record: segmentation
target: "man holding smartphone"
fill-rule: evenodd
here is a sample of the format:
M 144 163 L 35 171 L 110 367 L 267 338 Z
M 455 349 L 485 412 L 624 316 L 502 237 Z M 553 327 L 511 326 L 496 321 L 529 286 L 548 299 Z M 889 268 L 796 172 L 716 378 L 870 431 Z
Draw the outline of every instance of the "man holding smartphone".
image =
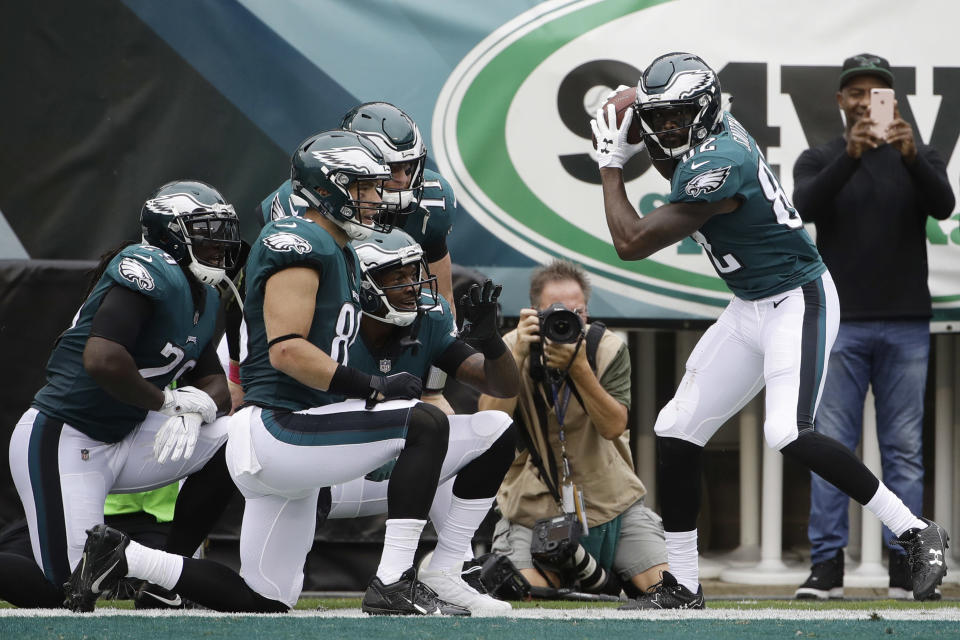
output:
M 804 222 L 815 222 L 817 247 L 834 279 L 839 295 L 841 319 L 815 424 L 816 430 L 854 450 L 860 440 L 864 402 L 868 384 L 873 386 L 884 482 L 914 514 L 921 512 L 923 488 L 922 434 L 931 313 L 925 231 L 927 216 L 945 220 L 953 211 L 955 197 L 947 179 L 945 162 L 935 149 L 916 140 L 912 125 L 903 119 L 890 93 L 894 86 L 894 75 L 886 58 L 866 53 L 847 58 L 843 63 L 836 100 L 845 122 L 844 135 L 802 153 L 794 167 L 794 203 Z M 809 533 L 812 549 L 812 572 L 796 593 L 797 598 L 837 598 L 843 596 L 844 549 L 848 540 L 848 496 L 813 473 Z M 910 597 L 911 573 L 902 549 L 892 544 L 895 535 L 884 527 L 884 539 L 889 551 L 889 597 Z M 892 119 L 884 127 L 881 100 L 893 105 Z

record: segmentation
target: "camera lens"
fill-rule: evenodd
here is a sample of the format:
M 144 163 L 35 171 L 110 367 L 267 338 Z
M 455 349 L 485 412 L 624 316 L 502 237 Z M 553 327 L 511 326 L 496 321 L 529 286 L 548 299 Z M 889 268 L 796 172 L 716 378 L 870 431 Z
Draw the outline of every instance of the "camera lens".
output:
M 582 332 L 582 320 L 577 314 L 561 305 L 554 305 L 541 315 L 541 331 L 544 337 L 554 342 L 561 343 L 575 343 Z

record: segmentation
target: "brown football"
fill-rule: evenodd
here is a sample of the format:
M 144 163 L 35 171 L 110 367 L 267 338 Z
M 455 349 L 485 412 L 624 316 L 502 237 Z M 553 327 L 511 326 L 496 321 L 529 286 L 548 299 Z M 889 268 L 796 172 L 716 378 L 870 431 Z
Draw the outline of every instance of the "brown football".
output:
M 618 126 L 621 124 L 626 110 L 633 107 L 636 99 L 636 87 L 632 87 L 622 90 L 613 95 L 603 106 L 606 111 L 606 105 L 611 103 L 615 105 L 617 121 Z M 629 128 L 627 141 L 633 145 L 642 141 L 641 131 L 638 119 L 635 112 L 634 117 Z M 595 150 L 597 146 L 597 141 L 592 134 L 592 143 Z

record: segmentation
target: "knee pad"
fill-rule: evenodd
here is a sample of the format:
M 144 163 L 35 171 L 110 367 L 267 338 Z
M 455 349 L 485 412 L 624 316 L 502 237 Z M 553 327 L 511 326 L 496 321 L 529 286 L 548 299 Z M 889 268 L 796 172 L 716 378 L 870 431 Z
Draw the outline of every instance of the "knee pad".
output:
M 469 417 L 469 426 L 473 434 L 486 440 L 491 443 L 500 437 L 513 423 L 512 418 L 504 412 L 495 410 L 479 411 Z
M 654 431 L 657 436 L 690 440 L 689 427 L 691 418 L 699 403 L 700 397 L 700 389 L 691 376 L 687 376 L 678 389 L 675 395 L 663 408 L 659 413 L 655 424 Z
M 431 404 L 420 402 L 413 407 L 410 419 L 407 438 L 408 442 L 427 441 L 442 441 L 446 446 L 449 436 L 449 422 L 446 415 L 442 410 Z

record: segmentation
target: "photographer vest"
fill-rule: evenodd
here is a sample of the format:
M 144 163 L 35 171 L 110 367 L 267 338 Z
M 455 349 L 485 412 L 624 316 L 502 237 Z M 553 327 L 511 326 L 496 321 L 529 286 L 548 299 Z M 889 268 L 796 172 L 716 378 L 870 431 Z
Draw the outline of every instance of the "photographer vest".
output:
M 557 416 L 549 390 L 532 380 L 529 374 L 529 360 L 519 363 L 521 374 L 521 389 L 514 417 L 518 427 L 527 432 L 518 439 L 527 446 L 518 453 L 501 486 L 497 498 L 502 514 L 510 521 L 530 528 L 537 519 L 556 516 L 562 513 L 529 448 L 534 447 L 549 477 L 549 482 L 556 483 L 561 477 L 558 467 L 561 457 Z M 575 394 L 571 394 L 563 421 L 567 455 L 570 462 L 573 482 L 582 488 L 589 527 L 605 524 L 622 513 L 645 494 L 645 488 L 634 472 L 627 432 L 613 440 L 604 439 L 596 429 Z M 629 408 L 629 354 L 623 341 L 611 331 L 603 331 L 597 346 L 594 371 L 606 391 Z M 505 342 L 511 350 L 516 342 L 516 330 L 504 335 Z M 620 373 L 609 380 L 603 379 L 608 370 Z M 540 418 L 541 412 L 546 415 L 546 425 Z

